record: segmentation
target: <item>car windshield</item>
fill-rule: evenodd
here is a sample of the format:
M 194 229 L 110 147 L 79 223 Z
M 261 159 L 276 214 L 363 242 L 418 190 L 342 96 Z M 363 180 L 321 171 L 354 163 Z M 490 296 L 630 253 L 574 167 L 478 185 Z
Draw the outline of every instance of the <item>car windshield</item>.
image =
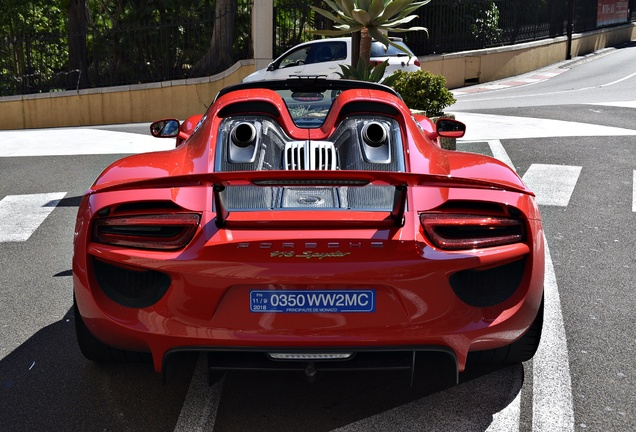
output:
M 392 89 L 383 85 L 369 82 L 341 80 L 330 80 L 310 78 L 296 79 L 273 81 L 249 82 L 229 87 L 221 91 L 217 97 L 230 92 L 242 89 L 264 88 L 276 91 L 282 98 L 296 126 L 303 128 L 317 128 L 322 125 L 334 101 L 340 93 L 348 89 L 357 89 L 364 88 L 384 91 L 398 97 L 400 96 Z

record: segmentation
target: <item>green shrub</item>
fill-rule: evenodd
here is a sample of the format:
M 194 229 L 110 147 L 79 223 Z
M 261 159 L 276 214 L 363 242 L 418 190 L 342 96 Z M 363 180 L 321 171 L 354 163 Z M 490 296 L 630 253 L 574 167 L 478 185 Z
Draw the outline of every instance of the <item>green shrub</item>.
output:
M 427 116 L 429 117 L 442 115 L 445 108 L 455 103 L 456 101 L 452 94 L 446 87 L 446 80 L 444 76 L 440 75 L 434 75 L 427 71 L 406 72 L 398 69 L 391 77 L 396 77 L 392 86 L 402 97 L 407 106 L 412 109 L 425 111 Z

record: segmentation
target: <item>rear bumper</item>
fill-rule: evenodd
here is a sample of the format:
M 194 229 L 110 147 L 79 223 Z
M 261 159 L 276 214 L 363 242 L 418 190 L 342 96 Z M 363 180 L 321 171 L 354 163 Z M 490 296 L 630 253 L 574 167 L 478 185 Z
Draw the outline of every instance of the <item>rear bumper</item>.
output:
M 202 302 L 193 297 L 176 301 L 169 293 L 155 305 L 146 309 L 123 308 L 109 299 L 97 289 L 93 291 L 76 280 L 76 296 L 79 309 L 87 326 L 94 335 L 108 345 L 131 351 L 144 351 L 152 353 L 155 371 L 162 372 L 166 358 L 177 352 L 188 351 L 259 353 L 284 352 L 342 352 L 431 351 L 451 352 L 459 372 L 464 371 L 468 351 L 496 348 L 510 344 L 523 335 L 536 316 L 542 297 L 542 273 L 541 280 L 528 279 L 526 287 L 501 304 L 485 308 L 470 306 L 460 301 L 449 287 L 447 295 L 416 307 L 416 303 L 392 310 L 382 310 L 369 314 L 282 314 L 272 313 L 258 314 L 246 312 L 245 290 L 239 289 L 224 297 L 225 306 L 210 316 L 198 316 L 179 309 L 189 302 Z M 392 290 L 387 290 L 379 299 L 389 299 Z M 245 307 L 243 312 L 231 306 L 242 303 Z M 296 367 L 306 368 L 306 361 Z M 417 319 L 417 313 L 423 313 L 422 318 Z
M 441 346 L 453 353 L 459 372 L 464 371 L 468 351 L 498 348 L 512 343 L 527 331 L 539 310 L 543 292 L 543 234 L 540 221 L 528 220 L 531 242 L 471 251 L 442 252 L 429 246 L 419 234 L 405 231 L 408 227 L 417 226 L 414 220 L 401 230 L 401 238 L 416 239 L 404 242 L 390 229 L 358 229 L 335 242 L 332 232 L 324 230 L 311 239 L 302 230 L 280 232 L 274 229 L 265 231 L 217 230 L 208 214 L 203 220 L 204 229 L 186 250 L 170 253 L 133 250 L 92 244 L 86 237 L 86 229 L 78 230 L 73 263 L 74 288 L 79 311 L 90 332 L 107 345 L 126 350 L 151 352 L 156 372 L 162 371 L 167 354 L 184 350 L 225 351 L 317 350 L 400 351 L 405 347 L 414 352 Z M 373 313 L 257 313 L 250 311 L 250 289 L 287 290 L 373 289 L 377 294 L 377 307 Z M 165 293 L 148 304 L 121 303 L 100 285 L 93 265 L 96 259 L 127 269 L 149 270 L 167 275 L 170 281 Z M 490 281 L 497 281 L 497 269 L 521 261 L 523 274 L 505 296 L 492 296 L 493 300 L 483 305 L 477 302 L 482 296 L 462 296 L 452 284 L 451 276 L 466 272 L 460 279 L 461 290 L 470 290 L 471 272 L 482 272 L 482 289 L 488 290 Z
M 217 372 L 234 371 L 276 371 L 297 372 L 305 375 L 310 380 L 317 374 L 332 372 L 403 371 L 410 375 L 410 383 L 414 384 L 415 372 L 423 369 L 432 358 L 442 359 L 452 373 L 448 376 L 455 385 L 459 382 L 459 374 L 455 354 L 451 349 L 441 346 L 415 347 L 404 346 L 381 349 L 353 347 L 347 348 L 338 347 L 304 350 L 275 347 L 264 349 L 221 347 L 184 347 L 168 351 L 164 357 L 164 380 L 170 362 L 177 354 L 185 352 L 198 352 L 206 355 L 210 378 Z

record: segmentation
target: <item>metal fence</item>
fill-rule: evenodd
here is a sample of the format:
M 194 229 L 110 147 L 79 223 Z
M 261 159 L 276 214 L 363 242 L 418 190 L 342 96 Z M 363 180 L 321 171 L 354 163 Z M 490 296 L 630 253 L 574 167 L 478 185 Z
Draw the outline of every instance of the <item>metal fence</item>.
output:
M 414 52 L 418 56 L 464 51 L 506 45 L 566 35 L 569 19 L 569 0 L 434 0 L 412 13 L 419 16 L 408 25 L 427 27 L 428 32 L 412 32 L 399 34 Z M 609 0 L 573 0 L 575 7 L 572 15 L 574 32 L 579 32 L 636 21 L 636 0 L 623 1 Z M 291 19 L 277 11 L 274 31 L 275 35 L 274 51 L 276 56 L 299 42 L 314 39 L 309 27 L 291 26 L 290 23 L 312 23 L 317 28 L 329 28 L 330 23 L 319 17 L 314 24 L 309 18 L 303 21 Z M 279 0 L 277 10 L 294 11 L 296 18 L 310 13 L 310 2 L 298 0 Z M 600 22 L 601 8 L 605 5 L 617 4 L 625 13 L 616 13 L 617 18 L 610 22 Z M 328 10 L 329 8 L 314 1 L 313 4 Z M 288 34 L 293 34 L 295 38 L 287 38 Z
M 121 24 L 114 26 L 91 24 L 85 35 L 87 55 L 86 68 L 69 67 L 69 38 L 63 31 L 37 32 L 27 21 L 22 27 L 30 30 L 19 33 L 4 34 L 0 26 L 0 96 L 47 92 L 92 87 L 100 87 L 181 79 L 195 77 L 194 66 L 210 47 L 215 17 L 210 15 L 200 15 L 178 22 L 164 22 L 132 27 Z M 568 30 L 569 0 L 433 0 L 415 12 L 419 17 L 409 25 L 427 27 L 430 31 L 399 34 L 417 55 L 438 54 L 507 45 L 565 35 Z M 311 4 L 328 9 L 322 0 L 275 0 L 273 49 L 275 57 L 300 42 L 315 39 L 310 29 L 332 28 L 333 23 L 310 10 Z M 575 5 L 572 16 L 573 32 L 579 32 L 636 21 L 636 0 L 573 0 Z M 235 41 L 231 51 L 234 61 L 251 57 L 251 7 L 253 0 L 238 0 L 239 8 L 235 21 Z
M 69 67 L 69 36 L 62 32 L 44 32 L 30 29 L 21 33 L 3 34 L 0 27 L 0 96 L 28 94 L 165 81 L 202 76 L 194 73 L 194 67 L 210 48 L 215 23 L 219 20 L 212 14 L 204 14 L 186 20 L 154 22 L 143 26 L 131 26 L 124 23 L 90 23 L 85 34 L 74 35 L 85 41 L 86 60 L 84 67 Z M 251 28 L 251 5 L 253 0 L 238 0 L 239 7 L 246 13 L 236 13 L 234 32 L 234 42 L 231 55 L 234 61 L 252 57 Z M 28 21 L 37 17 L 24 16 L 25 23 L 22 27 L 29 28 Z

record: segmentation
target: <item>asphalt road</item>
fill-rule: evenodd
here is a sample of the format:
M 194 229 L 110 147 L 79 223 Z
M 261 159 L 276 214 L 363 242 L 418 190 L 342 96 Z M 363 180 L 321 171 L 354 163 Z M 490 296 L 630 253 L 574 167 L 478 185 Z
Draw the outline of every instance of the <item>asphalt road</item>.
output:
M 629 46 L 587 59 L 553 66 L 559 73 L 524 86 L 524 76 L 504 81 L 496 87 L 459 95 L 452 111 L 469 126 L 469 133 L 458 149 L 495 155 L 512 164 L 539 196 L 550 257 L 545 288 L 550 297 L 541 351 L 532 362 L 497 370 L 475 370 L 461 377 L 461 385 L 452 387 L 439 379 L 442 362 L 430 361 L 430 380 L 424 388 L 411 389 L 405 375 L 381 373 L 324 375 L 315 384 L 291 374 L 230 373 L 214 386 L 207 386 L 203 358 L 194 355 L 181 358 L 165 385 L 147 364 L 95 365 L 83 359 L 75 343 L 72 313 L 72 284 L 70 268 L 74 220 L 80 196 L 101 170 L 124 154 L 169 146 L 168 140 L 153 140 L 145 136 L 147 125 L 108 126 L 85 129 L 0 132 L 0 348 L 0 431 L 269 431 L 292 430 L 321 431 L 414 430 L 483 431 L 578 430 L 611 431 L 636 430 L 634 348 L 636 233 L 633 228 L 636 216 L 636 48 Z M 31 201 L 48 202 L 37 226 L 30 231 L 26 217 Z M 1 223 L 17 215 L 24 223 L 9 227 Z M 124 144 L 113 149 L 108 143 L 114 140 Z

